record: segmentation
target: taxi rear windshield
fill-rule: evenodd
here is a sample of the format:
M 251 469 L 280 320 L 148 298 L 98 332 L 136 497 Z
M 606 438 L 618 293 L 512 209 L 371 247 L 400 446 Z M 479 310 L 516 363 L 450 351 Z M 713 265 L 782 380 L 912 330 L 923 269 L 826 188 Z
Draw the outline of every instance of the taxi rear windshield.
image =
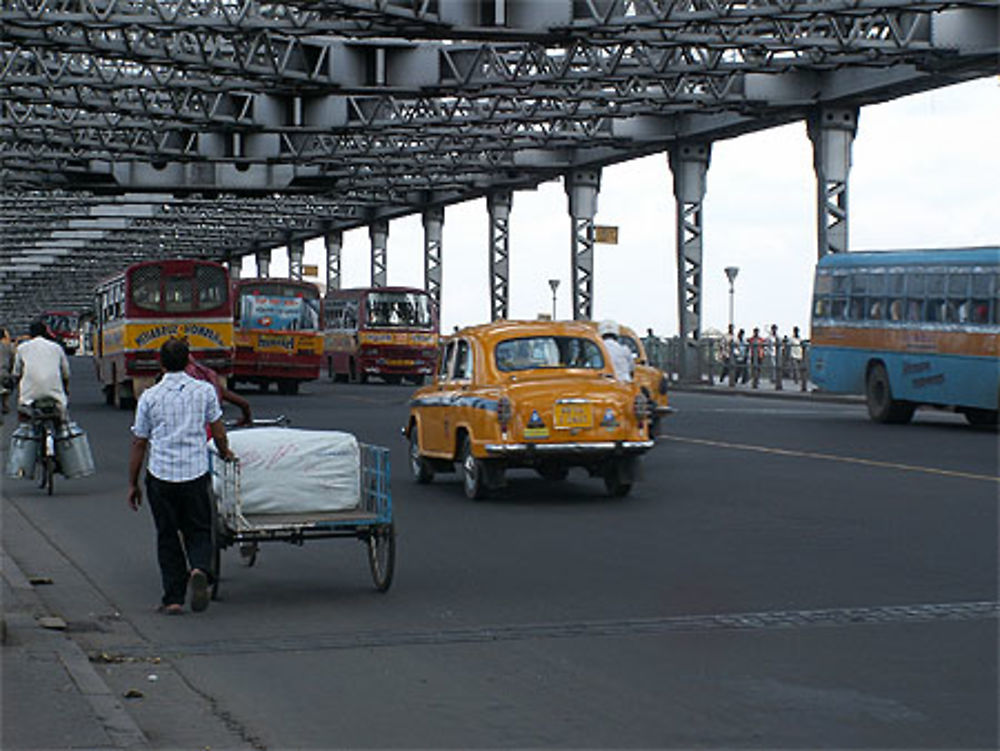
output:
M 496 345 L 495 358 L 498 370 L 506 372 L 535 369 L 565 369 L 570 368 L 603 369 L 604 359 L 600 346 L 594 341 L 584 338 L 568 336 L 539 336 L 505 340 Z

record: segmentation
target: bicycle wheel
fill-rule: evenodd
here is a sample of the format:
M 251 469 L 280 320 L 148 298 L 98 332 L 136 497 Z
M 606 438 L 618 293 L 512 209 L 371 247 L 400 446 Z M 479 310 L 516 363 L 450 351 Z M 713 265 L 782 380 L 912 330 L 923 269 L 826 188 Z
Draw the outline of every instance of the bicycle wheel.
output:
M 52 496 L 54 492 L 55 458 L 52 456 L 47 456 L 45 460 L 45 466 L 44 470 L 46 487 L 48 495 Z

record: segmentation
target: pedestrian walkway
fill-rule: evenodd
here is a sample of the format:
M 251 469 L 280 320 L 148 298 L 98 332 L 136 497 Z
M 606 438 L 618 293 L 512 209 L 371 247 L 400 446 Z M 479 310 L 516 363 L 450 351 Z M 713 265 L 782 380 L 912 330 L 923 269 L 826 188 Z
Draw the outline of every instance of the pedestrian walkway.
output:
M 2 568 L 2 620 L 0 624 L 2 639 L 2 725 L 0 729 L 0 745 L 4 750 L 56 748 L 131 749 L 150 748 L 147 740 L 119 701 L 93 668 L 87 656 L 66 631 L 67 624 L 47 610 L 35 587 L 44 586 L 45 578 L 35 579 L 22 571 L 0 542 L 0 564 Z
M 736 395 L 806 401 L 814 401 L 855 404 L 864 404 L 864 396 L 848 394 L 836 394 L 819 391 L 810 386 L 804 391 L 796 384 L 786 380 L 782 389 L 776 389 L 773 383 L 763 379 L 756 389 L 749 383 L 743 383 L 730 386 L 728 382 L 712 384 L 705 382 L 686 382 L 676 381 L 671 384 L 670 390 L 681 392 L 693 392 L 726 396 Z

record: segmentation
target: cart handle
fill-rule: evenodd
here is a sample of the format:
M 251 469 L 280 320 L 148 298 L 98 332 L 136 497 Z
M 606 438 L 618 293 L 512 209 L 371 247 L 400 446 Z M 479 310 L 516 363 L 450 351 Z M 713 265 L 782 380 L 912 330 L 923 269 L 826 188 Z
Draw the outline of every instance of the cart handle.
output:
M 276 417 L 270 418 L 254 418 L 250 426 L 238 426 L 241 427 L 288 427 L 291 423 L 291 419 L 282 414 Z M 239 421 L 230 419 L 224 421 L 225 427 L 230 428 L 237 427 Z

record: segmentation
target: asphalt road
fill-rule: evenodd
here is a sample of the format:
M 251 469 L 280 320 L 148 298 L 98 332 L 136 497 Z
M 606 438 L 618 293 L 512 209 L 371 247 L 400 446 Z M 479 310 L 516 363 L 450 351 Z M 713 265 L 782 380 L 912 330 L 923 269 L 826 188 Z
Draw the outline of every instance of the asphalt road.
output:
M 5 482 L 5 545 L 24 570 L 52 577 L 43 594 L 114 692 L 141 691 L 126 707 L 153 747 L 380 748 L 568 747 L 967 748 L 997 747 L 998 433 L 971 429 L 957 415 L 920 412 L 912 426 L 874 426 L 859 405 L 677 393 L 664 436 L 644 460 L 644 478 L 626 499 L 608 499 L 601 482 L 576 469 L 564 483 L 551 483 L 519 470 L 496 498 L 466 501 L 455 475 L 419 487 L 407 477 L 405 441 L 399 435 L 410 387 L 310 384 L 295 398 L 247 392 L 259 417 L 286 413 L 295 427 L 345 430 L 392 449 L 392 488 L 398 543 L 395 583 L 386 595 L 374 591 L 362 545 L 350 539 L 264 545 L 254 568 L 244 567 L 234 549 L 225 552 L 221 598 L 204 613 L 169 619 L 152 612 L 159 595 L 152 520 L 146 508 L 135 514 L 125 505 L 129 414 L 105 407 L 85 361 L 74 361 L 72 415 L 89 432 L 99 472 L 94 478 L 59 481 L 51 499 L 27 483 Z

